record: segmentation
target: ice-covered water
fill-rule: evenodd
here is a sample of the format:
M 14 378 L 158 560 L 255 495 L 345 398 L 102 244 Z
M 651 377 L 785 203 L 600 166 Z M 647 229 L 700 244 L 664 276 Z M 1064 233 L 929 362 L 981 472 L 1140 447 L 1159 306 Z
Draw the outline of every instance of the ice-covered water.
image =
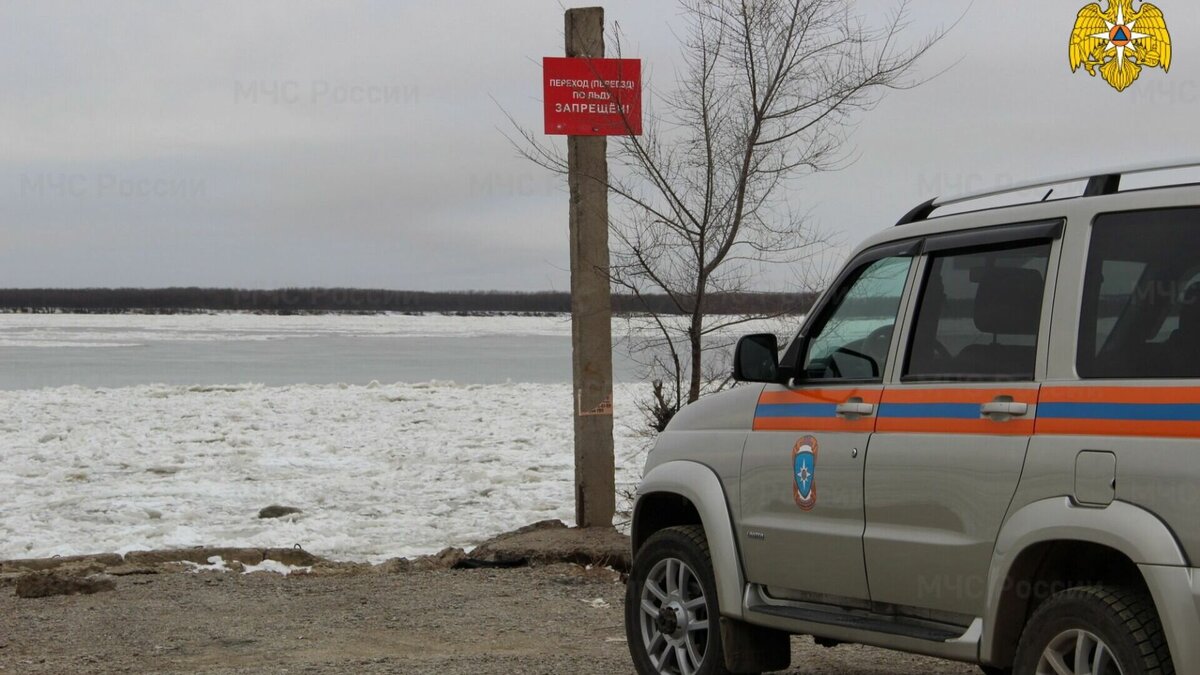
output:
M 371 560 L 433 552 L 447 545 L 467 546 L 489 536 L 548 517 L 573 522 L 572 398 L 570 387 L 570 326 L 568 317 L 327 316 L 191 315 L 0 315 L 0 559 L 196 545 L 301 546 L 336 559 Z M 639 475 L 648 443 L 636 402 L 649 388 L 636 382 L 636 370 L 617 348 L 616 445 L 619 485 L 631 486 Z M 257 511 L 273 503 L 301 508 L 301 516 L 260 521 Z M 760 332 L 761 325 L 737 325 L 732 332 Z
M 447 545 L 465 546 L 494 534 L 545 518 L 573 519 L 572 395 L 568 384 L 466 385 L 427 383 L 423 384 L 186 387 L 145 385 L 115 389 L 69 387 L 0 392 L 0 501 L 0 559 L 196 545 L 302 546 L 311 552 L 339 559 L 368 560 L 433 552 Z M 631 484 L 640 470 L 643 439 L 637 434 L 636 385 L 621 385 L 616 396 L 617 446 L 620 483 Z M 296 518 L 259 520 L 258 510 L 273 503 L 297 507 L 305 512 Z
M 270 385 L 429 381 L 434 379 L 470 383 L 538 382 L 561 383 L 570 381 L 570 323 L 566 316 L 522 317 L 509 316 L 469 317 L 384 315 L 364 316 L 278 316 L 239 314 L 149 316 L 126 315 L 0 315 L 0 390 L 63 386 L 116 387 L 156 383 L 187 385 L 200 384 L 257 383 Z M 615 375 L 620 382 L 637 380 L 637 367 L 618 349 L 615 356 Z
M 111 388 L 142 384 L 209 385 L 251 383 L 271 385 L 393 382 L 454 381 L 460 383 L 568 383 L 571 377 L 570 320 L 566 315 L 537 316 L 349 315 L 289 316 L 224 313 L 204 315 L 132 315 L 0 314 L 0 391 L 74 385 Z M 615 319 L 614 377 L 620 382 L 636 382 L 645 375 L 627 352 L 624 336 L 632 329 L 648 336 L 653 331 L 647 319 Z M 798 318 L 736 324 L 707 338 L 710 344 L 727 347 L 741 333 L 773 331 L 785 336 L 799 327 Z

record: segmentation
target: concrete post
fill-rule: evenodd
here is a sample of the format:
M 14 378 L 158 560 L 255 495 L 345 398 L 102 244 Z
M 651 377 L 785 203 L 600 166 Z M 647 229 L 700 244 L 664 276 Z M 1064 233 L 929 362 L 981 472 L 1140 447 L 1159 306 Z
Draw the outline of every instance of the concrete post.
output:
M 568 150 L 570 201 L 569 221 L 571 254 L 572 344 L 575 420 L 575 480 L 576 520 L 579 527 L 611 527 L 615 510 L 615 477 L 612 404 L 612 341 L 609 266 L 606 138 L 602 136 L 567 136 Z M 604 20 L 603 7 L 568 9 L 565 15 L 566 57 L 604 57 Z

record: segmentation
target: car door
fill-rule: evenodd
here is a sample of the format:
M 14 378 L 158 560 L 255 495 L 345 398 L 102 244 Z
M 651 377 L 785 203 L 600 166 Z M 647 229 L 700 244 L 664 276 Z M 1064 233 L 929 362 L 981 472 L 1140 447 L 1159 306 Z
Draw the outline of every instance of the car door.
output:
M 910 275 L 913 254 L 904 247 L 893 247 L 868 253 L 851 263 L 822 307 L 817 309 L 807 335 L 797 338 L 782 365 L 797 376 L 788 384 L 768 384 L 760 394 L 753 429 L 744 448 L 742 472 L 742 521 L 739 533 L 748 581 L 766 586 L 769 592 L 780 597 L 817 595 L 866 600 L 867 590 L 862 551 L 863 517 L 862 483 L 864 454 L 875 423 L 875 412 L 893 343 L 894 328 Z
M 1061 222 L 996 228 L 926 240 L 918 274 L 921 279 L 912 306 L 903 365 L 883 393 L 865 467 L 865 558 L 873 603 L 934 611 L 950 622 L 981 616 L 993 545 L 1020 478 L 1034 424 L 1050 316 L 1042 309 L 1050 304 Z

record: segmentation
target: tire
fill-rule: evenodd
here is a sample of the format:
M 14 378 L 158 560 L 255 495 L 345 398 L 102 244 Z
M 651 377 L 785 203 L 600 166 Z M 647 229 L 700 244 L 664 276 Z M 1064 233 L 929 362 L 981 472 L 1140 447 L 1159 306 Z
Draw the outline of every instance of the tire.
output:
M 978 667 L 984 675 L 1013 675 L 1013 670 L 1010 668 L 1002 668 L 982 665 Z
M 1053 595 L 1035 611 L 1022 634 L 1017 650 L 1015 675 L 1036 675 L 1060 672 L 1051 667 L 1050 658 L 1057 658 L 1068 673 L 1093 673 L 1097 675 L 1170 675 L 1175 674 L 1162 628 L 1153 603 L 1147 593 L 1136 589 L 1106 586 L 1090 586 L 1070 589 Z M 1084 647 L 1087 663 L 1076 665 L 1075 660 L 1079 644 Z M 1097 656 L 1101 667 L 1093 669 Z
M 720 635 L 719 612 L 715 581 L 706 540 L 701 526 L 688 525 L 663 529 L 650 537 L 634 559 L 627 587 L 625 603 L 625 621 L 627 641 L 636 670 L 641 675 L 727 675 Z M 684 580 L 682 587 L 678 582 L 681 573 Z

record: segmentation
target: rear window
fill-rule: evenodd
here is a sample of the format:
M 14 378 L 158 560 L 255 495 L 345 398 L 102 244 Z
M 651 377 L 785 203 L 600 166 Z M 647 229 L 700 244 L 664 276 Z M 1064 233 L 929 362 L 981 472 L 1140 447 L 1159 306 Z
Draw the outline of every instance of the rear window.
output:
M 1093 226 L 1084 287 L 1077 365 L 1080 375 L 1085 378 L 1144 379 L 1200 377 L 1200 208 L 1109 214 L 1098 217 Z

